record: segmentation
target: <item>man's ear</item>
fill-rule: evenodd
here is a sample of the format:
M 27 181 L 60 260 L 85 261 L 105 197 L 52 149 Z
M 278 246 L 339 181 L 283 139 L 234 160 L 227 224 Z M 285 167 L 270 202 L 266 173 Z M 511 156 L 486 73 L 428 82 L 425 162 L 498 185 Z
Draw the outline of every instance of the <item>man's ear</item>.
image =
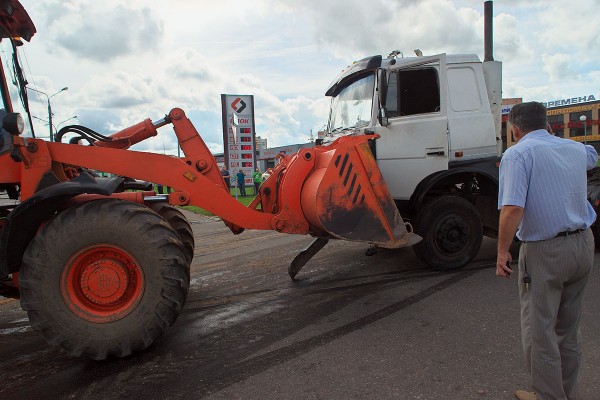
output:
M 513 138 L 517 143 L 521 138 L 521 130 L 516 126 L 511 124 L 511 133 L 513 137 Z

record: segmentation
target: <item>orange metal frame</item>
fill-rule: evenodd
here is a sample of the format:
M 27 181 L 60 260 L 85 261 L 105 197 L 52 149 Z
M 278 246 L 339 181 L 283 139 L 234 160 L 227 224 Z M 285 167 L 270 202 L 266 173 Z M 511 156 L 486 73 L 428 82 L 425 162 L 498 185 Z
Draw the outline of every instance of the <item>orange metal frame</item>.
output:
M 243 229 L 274 230 L 284 233 L 305 234 L 328 238 L 335 237 L 344 239 L 379 243 L 386 246 L 396 247 L 407 243 L 406 230 L 366 142 L 377 136 L 353 136 L 341 138 L 330 145 L 304 149 L 291 156 L 280 155 L 278 164 L 260 188 L 258 195 L 247 208 L 230 195 L 214 157 L 183 110 L 175 107 L 163 121 L 154 124 L 148 119 L 111 136 L 109 141 L 100 141 L 91 146 L 47 142 L 37 139 L 13 137 L 13 143 L 22 161 L 20 169 L 21 196 L 23 200 L 33 195 L 44 175 L 51 170 L 61 181 L 68 181 L 82 167 L 162 184 L 175 189 L 168 197 L 169 203 L 176 205 L 194 205 L 220 216 L 233 233 L 241 233 Z M 178 158 L 165 155 L 127 150 L 130 146 L 157 134 L 156 127 L 172 124 L 185 157 Z M 112 196 L 142 203 L 145 194 L 138 193 L 117 193 Z M 98 195 L 81 195 L 71 201 L 77 202 L 93 200 Z M 16 178 L 15 168 L 6 168 L 6 178 Z M 1 163 L 16 163 L 6 154 L 1 159 Z
M 175 192 L 169 194 L 169 202 L 176 205 L 192 205 L 200 207 L 222 217 L 234 233 L 239 233 L 244 228 L 266 230 L 276 229 L 292 233 L 308 233 L 308 224 L 300 212 L 291 212 L 277 208 L 268 213 L 263 210 L 244 206 L 230 195 L 214 158 L 191 122 L 181 109 L 175 108 L 169 113 L 168 118 L 172 124 L 185 157 L 181 159 L 165 155 L 127 150 L 128 147 L 156 134 L 156 129 L 148 119 L 113 135 L 113 142 L 98 142 L 98 146 L 87 146 L 48 142 L 42 140 L 14 137 L 14 143 L 22 158 L 20 177 L 22 201 L 33 195 L 43 175 L 51 170 L 61 179 L 68 180 L 61 171 L 68 164 L 157 183 L 174 188 Z M 15 163 L 6 154 L 2 164 Z M 15 180 L 16 176 L 13 168 L 5 171 L 11 171 L 9 181 Z M 298 176 L 293 180 L 301 181 L 304 177 Z M 305 168 L 303 173 L 307 174 L 311 170 Z M 285 225 L 289 229 L 277 229 Z M 297 230 L 288 227 L 302 227 Z

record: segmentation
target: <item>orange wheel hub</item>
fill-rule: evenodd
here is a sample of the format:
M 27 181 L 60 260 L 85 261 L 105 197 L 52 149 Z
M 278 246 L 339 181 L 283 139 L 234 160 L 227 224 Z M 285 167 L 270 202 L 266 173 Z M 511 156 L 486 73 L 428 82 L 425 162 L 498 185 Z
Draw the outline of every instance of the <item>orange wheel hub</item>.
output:
M 104 323 L 121 319 L 135 309 L 142 297 L 144 286 L 144 279 L 142 270 L 137 260 L 126 251 L 119 247 L 107 244 L 101 244 L 87 247 L 79 251 L 69 259 L 61 276 L 61 294 L 69 309 L 77 315 L 87 320 L 98 323 Z

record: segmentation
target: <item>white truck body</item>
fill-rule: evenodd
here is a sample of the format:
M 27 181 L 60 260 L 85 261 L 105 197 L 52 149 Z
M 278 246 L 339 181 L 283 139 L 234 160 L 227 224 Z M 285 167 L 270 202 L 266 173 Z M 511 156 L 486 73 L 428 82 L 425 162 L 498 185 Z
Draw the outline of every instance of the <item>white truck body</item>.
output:
M 500 136 L 500 107 L 501 67 L 499 62 L 492 62 L 495 68 L 491 69 L 485 77 L 483 65 L 476 55 L 452 55 L 440 54 L 433 56 L 382 60 L 380 69 L 385 71 L 388 84 L 391 77 L 406 75 L 408 79 L 420 75 L 420 71 L 435 71 L 435 75 L 424 73 L 423 79 L 438 79 L 439 102 L 430 102 L 434 107 L 430 110 L 406 107 L 415 114 L 404 114 L 402 104 L 398 113 L 390 113 L 388 104 L 388 125 L 382 126 L 378 120 L 381 105 L 377 85 L 373 85 L 371 115 L 371 120 L 361 126 L 349 126 L 338 132 L 330 132 L 336 128 L 330 124 L 326 143 L 341 135 L 356 134 L 373 131 L 381 136 L 375 141 L 377 161 L 393 197 L 398 200 L 409 200 L 420 182 L 430 175 L 449 168 L 449 163 L 489 158 L 498 156 Z M 425 89 L 431 89 L 427 82 L 423 82 L 424 89 L 419 93 L 407 93 L 406 96 L 433 96 Z M 411 84 L 411 89 L 418 89 L 418 84 Z
M 341 73 L 331 84 L 326 94 L 332 98 L 328 129 L 322 139 L 325 144 L 343 135 L 370 134 L 380 135 L 372 147 L 380 170 L 404 219 L 414 224 L 415 232 L 424 238 L 423 243 L 416 245 L 415 250 L 428 264 L 441 269 L 448 269 L 462 266 L 474 257 L 480 246 L 482 233 L 494 237 L 497 233 L 497 209 L 498 163 L 501 146 L 501 63 L 494 61 L 481 62 L 475 54 L 437 55 L 423 57 L 397 58 L 398 51 L 384 59 L 380 56 L 369 57 L 356 62 Z M 432 208 L 437 204 L 446 206 L 454 210 L 437 218 Z M 440 255 L 433 261 L 428 254 L 437 251 Z M 467 214 L 476 214 L 474 219 Z M 436 198 L 440 203 L 432 204 Z

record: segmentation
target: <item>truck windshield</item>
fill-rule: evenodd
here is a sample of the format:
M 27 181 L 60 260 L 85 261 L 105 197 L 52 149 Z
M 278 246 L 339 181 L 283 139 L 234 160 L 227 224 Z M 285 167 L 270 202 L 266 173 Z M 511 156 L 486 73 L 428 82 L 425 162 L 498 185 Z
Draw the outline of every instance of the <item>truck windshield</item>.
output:
M 371 120 L 371 113 L 375 79 L 373 74 L 355 81 L 341 90 L 339 94 L 332 99 L 329 126 L 329 132 L 332 133 L 351 128 L 356 128 L 368 126 Z

